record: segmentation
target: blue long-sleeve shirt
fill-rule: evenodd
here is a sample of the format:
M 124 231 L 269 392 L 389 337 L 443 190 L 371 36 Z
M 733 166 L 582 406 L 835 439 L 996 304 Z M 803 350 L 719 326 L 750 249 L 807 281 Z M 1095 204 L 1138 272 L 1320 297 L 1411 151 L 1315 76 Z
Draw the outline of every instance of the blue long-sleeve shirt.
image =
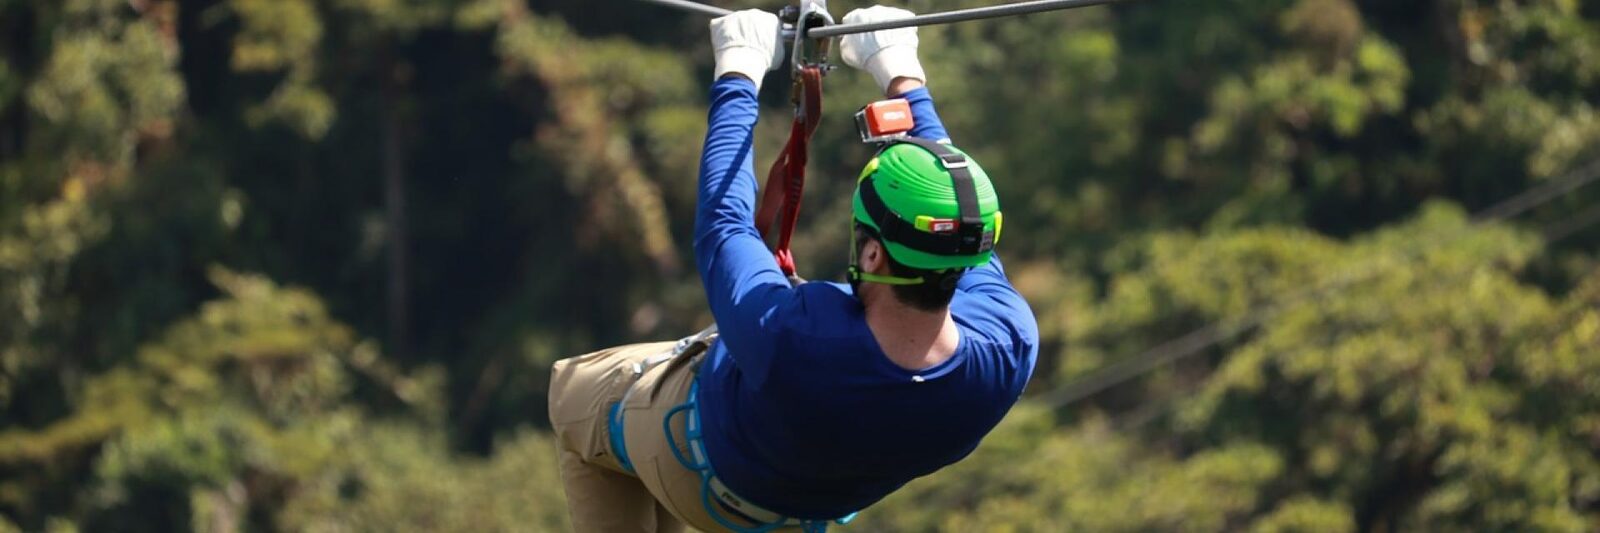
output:
M 698 400 L 707 454 L 716 474 L 734 492 L 760 506 L 797 518 L 828 519 L 861 510 L 914 479 L 957 461 L 969 454 L 1018 399 L 1034 369 L 1038 342 L 1037 326 L 1029 306 L 1008 283 L 998 258 L 963 275 L 949 309 L 961 335 L 955 355 L 932 368 L 914 371 L 897 366 L 884 354 L 867 325 L 863 307 L 847 284 L 812 282 L 791 288 L 753 224 L 757 184 L 753 169 L 752 136 L 757 117 L 756 87 L 748 80 L 730 77 L 714 83 L 701 168 L 694 244 L 697 264 L 720 335 L 700 371 Z M 910 134 L 939 141 L 948 137 L 925 88 L 902 94 L 911 104 L 916 126 Z

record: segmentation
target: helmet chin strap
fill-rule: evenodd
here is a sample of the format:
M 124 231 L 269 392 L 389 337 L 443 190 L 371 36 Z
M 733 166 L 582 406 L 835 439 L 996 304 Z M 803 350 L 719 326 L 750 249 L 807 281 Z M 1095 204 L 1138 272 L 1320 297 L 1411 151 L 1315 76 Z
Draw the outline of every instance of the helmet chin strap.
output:
M 876 283 L 888 285 L 898 285 L 902 286 L 917 285 L 923 284 L 924 280 L 920 277 L 914 278 L 907 278 L 874 274 L 870 273 L 862 272 L 857 265 L 852 264 L 848 268 L 850 279 L 854 281 Z
M 848 268 L 848 276 L 852 284 L 866 282 L 901 286 L 918 285 L 926 282 L 922 277 L 910 278 L 882 275 L 865 272 L 859 267 L 857 252 L 856 231 L 851 231 L 850 260 Z

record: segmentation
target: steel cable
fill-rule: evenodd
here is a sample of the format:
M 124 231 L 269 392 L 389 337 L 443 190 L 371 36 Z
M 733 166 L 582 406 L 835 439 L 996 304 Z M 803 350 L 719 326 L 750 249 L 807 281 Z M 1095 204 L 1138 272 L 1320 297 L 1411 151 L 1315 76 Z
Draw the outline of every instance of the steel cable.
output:
M 1166 363 L 1190 356 L 1258 325 L 1296 305 L 1377 275 L 1395 263 L 1388 261 L 1369 263 L 1370 268 L 1338 276 L 1254 310 L 1235 320 L 1215 322 L 1163 343 L 1135 356 L 1114 362 L 1079 379 L 1036 397 L 1034 401 L 1052 410 L 1061 408 L 1138 377 Z M 1511 218 L 1550 202 L 1600 179 L 1600 159 L 1595 159 L 1576 170 L 1479 211 L 1470 218 L 1472 226 L 1426 241 L 1432 244 L 1400 255 L 1402 262 L 1411 260 L 1425 252 L 1441 248 L 1472 234 L 1482 224 Z M 1592 208 L 1570 220 L 1553 224 L 1541 233 L 1548 237 L 1564 237 L 1600 221 L 1600 210 Z
M 646 2 L 696 13 L 712 17 L 720 17 L 733 13 L 733 11 L 727 9 L 691 1 L 687 0 L 642 0 Z
M 1114 3 L 1123 0 L 1036 0 L 1032 1 L 920 15 L 902 19 L 868 23 L 843 24 L 814 28 L 806 33 L 809 38 L 818 39 L 887 29 L 956 23 L 974 20 L 1024 15 L 1052 11 L 1082 8 Z
M 821 39 L 859 33 L 865 33 L 885 29 L 944 24 L 1072 9 L 1115 3 L 1124 0 L 1035 0 L 1024 2 L 919 15 L 897 20 L 863 23 L 830 25 L 811 29 L 807 33 L 808 38 Z M 713 17 L 718 17 L 731 14 L 731 10 L 687 0 L 642 0 L 647 2 Z

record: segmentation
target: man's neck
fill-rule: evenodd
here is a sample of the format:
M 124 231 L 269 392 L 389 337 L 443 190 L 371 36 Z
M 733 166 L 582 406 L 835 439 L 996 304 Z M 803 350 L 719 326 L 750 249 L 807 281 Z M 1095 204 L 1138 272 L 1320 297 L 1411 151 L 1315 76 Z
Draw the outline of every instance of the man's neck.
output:
M 959 341 L 959 334 L 947 307 L 936 311 L 927 311 L 914 308 L 897 300 L 888 286 L 874 286 L 861 295 L 865 309 L 866 321 L 880 347 L 893 363 L 908 370 L 920 370 L 934 366 L 946 360 L 953 355 Z

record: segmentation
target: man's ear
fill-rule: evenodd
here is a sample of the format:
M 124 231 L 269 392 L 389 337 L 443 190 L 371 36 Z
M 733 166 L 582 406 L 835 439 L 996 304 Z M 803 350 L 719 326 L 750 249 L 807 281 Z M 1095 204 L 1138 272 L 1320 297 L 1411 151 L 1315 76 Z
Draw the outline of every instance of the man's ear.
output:
M 867 239 L 862 247 L 860 257 L 858 258 L 860 271 L 870 273 L 882 273 L 886 268 L 886 252 L 881 242 L 876 239 Z

